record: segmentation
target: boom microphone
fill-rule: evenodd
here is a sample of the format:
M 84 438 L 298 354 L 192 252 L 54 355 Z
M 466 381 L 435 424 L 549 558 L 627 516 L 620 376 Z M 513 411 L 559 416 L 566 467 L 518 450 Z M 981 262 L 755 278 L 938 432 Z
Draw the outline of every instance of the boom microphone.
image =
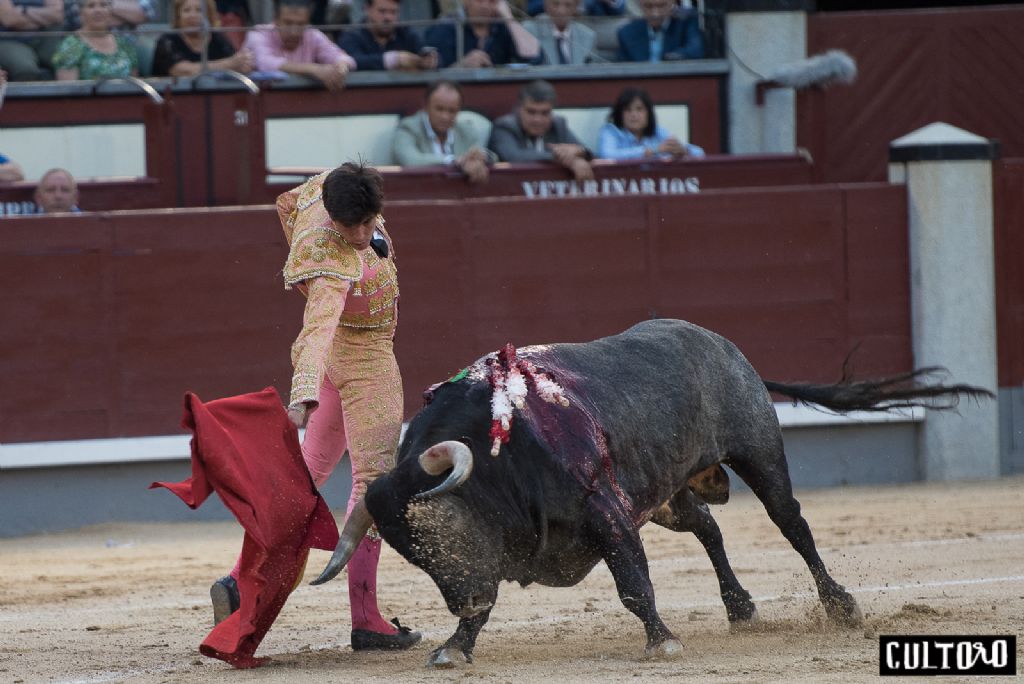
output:
M 800 89 L 816 86 L 823 87 L 836 83 L 850 83 L 855 79 L 857 72 L 856 63 L 850 55 L 842 50 L 835 49 L 806 59 L 783 65 L 767 75 L 767 79 L 782 86 Z

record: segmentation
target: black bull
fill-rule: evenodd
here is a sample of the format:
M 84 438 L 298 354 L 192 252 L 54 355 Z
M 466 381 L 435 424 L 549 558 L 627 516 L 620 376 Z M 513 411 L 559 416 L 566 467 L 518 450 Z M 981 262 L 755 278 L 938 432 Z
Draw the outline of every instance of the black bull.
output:
M 436 387 L 427 406 L 411 421 L 393 471 L 375 481 L 347 523 L 334 557 L 314 585 L 336 577 L 373 521 L 388 544 L 433 578 L 452 613 L 461 618 L 456 632 L 430 656 L 430 665 L 449 666 L 460 653 L 469 662 L 478 634 L 488 618 L 502 580 L 558 586 L 577 585 L 601 559 L 608 565 L 623 605 L 639 617 L 646 629 L 648 653 L 672 654 L 682 647 L 658 615 L 639 528 L 651 520 L 672 530 L 693 532 L 704 546 L 715 568 L 730 623 L 756 620 L 756 607 L 729 567 L 720 532 L 707 507 L 699 474 L 719 474 L 724 463 L 748 484 L 774 522 L 808 565 L 827 615 L 837 622 L 857 624 L 862 618 L 854 598 L 828 574 L 792 491 L 779 424 L 768 390 L 842 411 L 924 405 L 951 408 L 960 396 L 992 396 L 985 390 L 963 385 L 919 384 L 919 372 L 880 381 L 822 385 L 785 385 L 763 381 L 731 341 L 684 321 L 654 320 L 639 324 L 621 334 L 582 344 L 557 344 L 520 349 L 517 358 L 534 364 L 562 387 L 568 406 L 543 401 L 534 382 L 522 408 L 515 412 L 498 455 L 491 457 L 493 373 L 510 359 L 489 356 L 471 366 L 468 373 Z

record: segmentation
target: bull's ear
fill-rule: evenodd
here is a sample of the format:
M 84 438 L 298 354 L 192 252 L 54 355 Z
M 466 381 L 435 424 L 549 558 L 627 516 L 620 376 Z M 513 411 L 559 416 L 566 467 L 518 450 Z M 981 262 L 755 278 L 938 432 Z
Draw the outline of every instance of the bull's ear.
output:
M 470 476 L 473 466 L 473 457 L 469 447 L 459 441 L 445 441 L 431 447 L 417 457 L 421 468 L 428 474 L 432 476 L 438 476 L 451 468 L 451 472 L 444 482 L 429 491 L 414 496 L 414 500 L 424 500 L 436 497 L 448 492 L 462 485 Z

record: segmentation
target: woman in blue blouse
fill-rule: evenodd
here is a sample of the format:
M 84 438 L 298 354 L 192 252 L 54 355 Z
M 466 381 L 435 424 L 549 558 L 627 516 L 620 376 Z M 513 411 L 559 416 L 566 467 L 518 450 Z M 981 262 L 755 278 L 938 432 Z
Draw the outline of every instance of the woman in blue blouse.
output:
M 638 159 L 654 157 L 665 158 L 696 158 L 705 156 L 703 149 L 695 145 L 684 143 L 657 124 L 653 105 L 649 94 L 642 89 L 629 87 L 623 90 L 613 106 L 609 122 L 603 125 L 599 133 L 598 157 L 608 159 Z

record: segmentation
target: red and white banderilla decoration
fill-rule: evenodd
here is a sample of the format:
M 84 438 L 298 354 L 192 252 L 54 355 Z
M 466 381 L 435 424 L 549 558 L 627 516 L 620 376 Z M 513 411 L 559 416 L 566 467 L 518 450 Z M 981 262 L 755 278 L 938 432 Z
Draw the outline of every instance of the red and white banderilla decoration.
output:
M 569 402 L 563 389 L 546 373 L 540 370 L 529 360 L 517 358 L 516 348 L 509 342 L 497 354 L 496 358 L 488 358 L 485 362 L 488 368 L 488 380 L 492 390 L 491 406 L 492 410 L 492 423 L 489 435 L 492 440 L 491 456 L 496 457 L 499 453 L 501 444 L 510 442 L 513 407 L 520 409 L 524 408 L 529 386 L 533 387 L 537 394 L 548 403 L 556 403 L 568 408 Z

